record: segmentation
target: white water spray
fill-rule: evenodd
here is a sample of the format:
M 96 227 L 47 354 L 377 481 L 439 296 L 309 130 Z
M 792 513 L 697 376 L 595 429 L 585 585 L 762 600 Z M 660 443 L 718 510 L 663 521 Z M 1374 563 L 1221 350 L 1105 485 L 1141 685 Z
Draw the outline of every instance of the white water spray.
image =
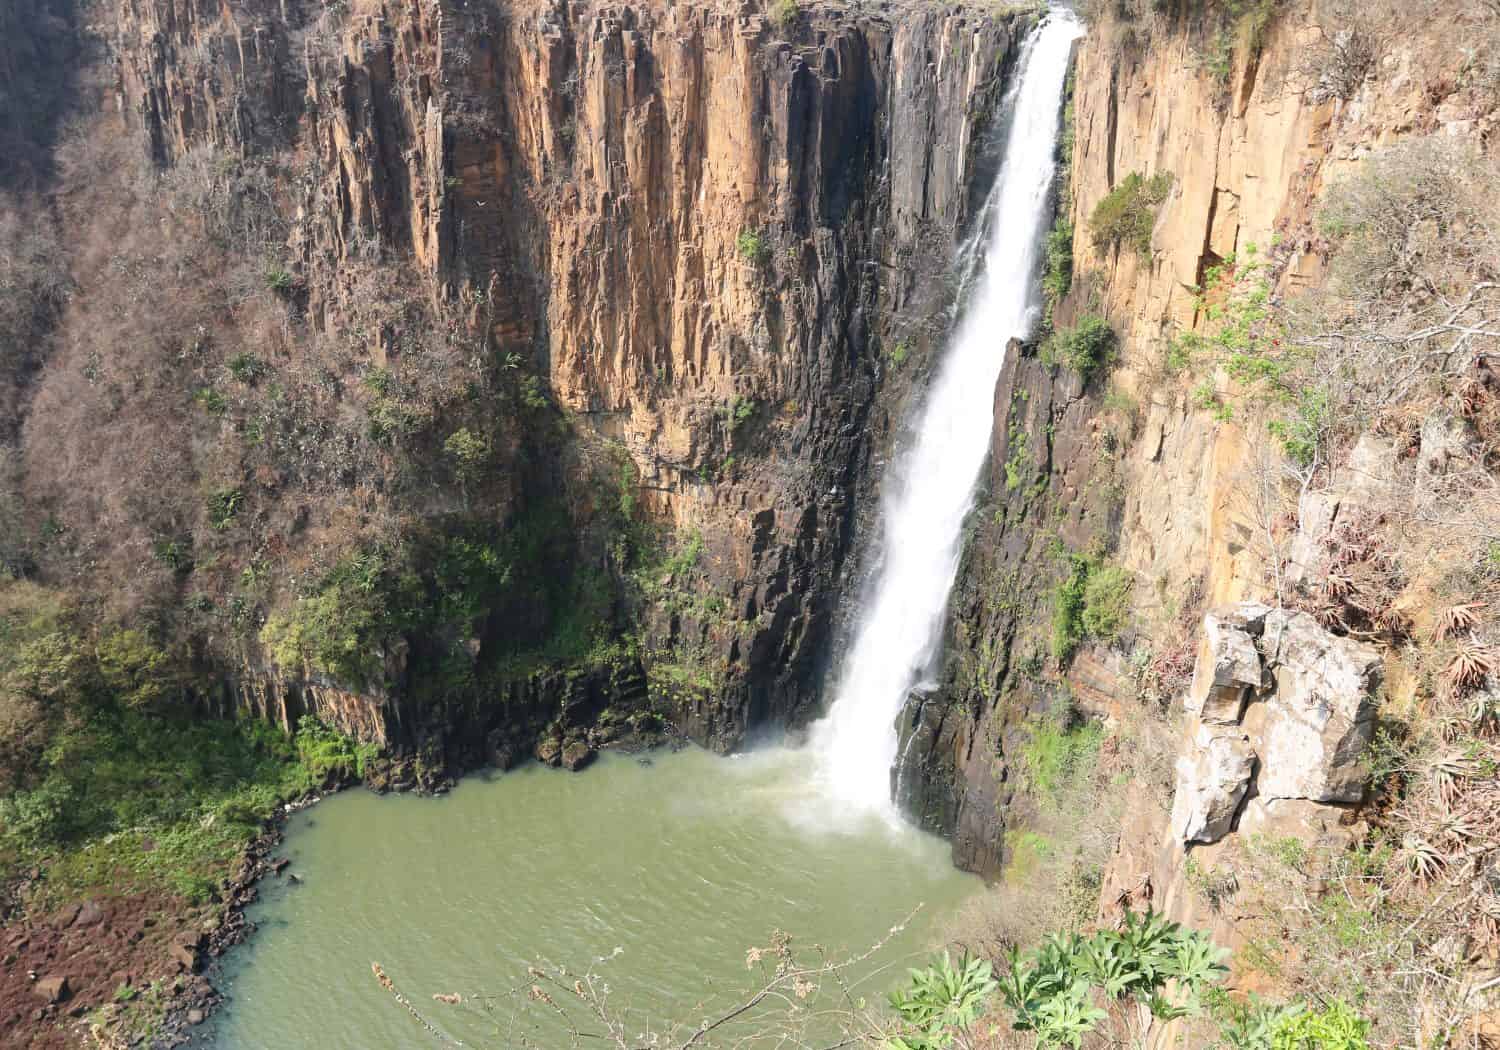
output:
M 921 412 L 913 446 L 886 475 L 880 556 L 869 604 L 841 670 L 837 694 L 828 716 L 815 727 L 812 744 L 820 754 L 822 777 L 838 800 L 877 811 L 891 809 L 890 771 L 896 758 L 897 737 L 894 725 L 909 692 L 934 661 L 961 552 L 962 531 L 991 436 L 994 388 L 1011 338 L 1027 336 L 1037 320 L 1039 246 L 1055 169 L 1060 102 L 1073 43 L 1083 31 L 1072 12 L 1054 9 L 1030 36 L 1021 57 L 1019 79 L 1007 103 L 1013 114 L 999 175 L 985 208 L 989 238 L 979 279 Z

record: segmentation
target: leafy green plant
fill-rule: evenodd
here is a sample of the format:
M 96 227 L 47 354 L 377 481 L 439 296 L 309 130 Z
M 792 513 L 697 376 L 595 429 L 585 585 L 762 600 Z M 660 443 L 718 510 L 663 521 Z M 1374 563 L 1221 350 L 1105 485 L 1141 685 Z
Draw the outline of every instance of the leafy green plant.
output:
M 895 343 L 888 353 L 887 358 L 892 368 L 900 369 L 909 358 L 911 351 L 910 344 L 905 340 L 900 340 Z
M 1007 973 L 999 980 L 1000 991 L 1017 1030 L 1034 1032 L 1042 1045 L 1078 1047 L 1108 1014 L 1093 1003 L 1096 993 L 1108 1001 L 1134 1000 L 1148 1006 L 1153 1017 L 1166 1020 L 1201 1012 L 1203 995 L 1228 972 L 1222 961 L 1227 952 L 1214 946 L 1206 935 L 1169 921 L 1156 914 L 1127 912 L 1122 929 L 1101 931 L 1087 937 L 1078 934 L 1052 935 L 1027 957 L 1012 949 Z
M 766 261 L 770 255 L 770 246 L 765 237 L 758 231 L 746 229 L 740 232 L 736 239 L 736 249 L 743 259 L 754 265 L 758 265 Z
M 956 965 L 946 951 L 931 967 L 909 970 L 910 986 L 890 993 L 889 1002 L 903 1023 L 902 1032 L 888 1041 L 892 1050 L 940 1050 L 953 1045 L 955 1038 L 970 1028 L 980 1015 L 988 999 L 998 987 L 989 961 L 964 956 Z
M 1022 746 L 1020 755 L 1029 783 L 1044 794 L 1054 794 L 1093 765 L 1103 738 L 1102 728 L 1096 723 L 1090 722 L 1074 726 L 1064 725 L 1054 720 L 1043 720 L 1030 725 L 1028 738 Z
M 245 383 L 252 383 L 266 374 L 269 370 L 265 363 L 255 355 L 247 352 L 240 352 L 235 355 L 227 362 L 227 366 L 232 376 L 238 381 Z
M 1045 243 L 1045 259 L 1042 286 L 1049 304 L 1054 304 L 1063 298 L 1071 288 L 1073 273 L 1073 256 L 1072 245 L 1074 233 L 1072 224 L 1066 217 L 1059 215 L 1054 225 L 1047 235 Z
M 774 0 L 770 7 L 769 16 L 773 23 L 783 30 L 790 28 L 795 22 L 800 12 L 799 0 Z
M 303 766 L 314 779 L 325 780 L 330 776 L 362 778 L 380 751 L 379 746 L 373 743 L 358 741 L 341 733 L 312 716 L 305 716 L 299 721 L 295 739 L 296 752 Z
M 453 465 L 456 472 L 462 480 L 473 480 L 481 474 L 490 454 L 490 443 L 484 435 L 478 434 L 466 427 L 461 427 L 453 432 L 444 442 L 444 454 Z
M 757 403 L 755 399 L 736 395 L 730 401 L 723 411 L 724 416 L 727 420 L 732 431 L 737 430 L 752 418 L 757 408 Z
M 1108 644 L 1117 638 L 1127 618 L 1133 579 L 1124 568 L 1106 565 L 1099 554 L 1068 554 L 1068 572 L 1053 589 L 1052 599 L 1053 611 L 1051 646 L 1053 658 L 1060 664 L 1065 663 L 1079 644 L 1089 637 Z
M 1300 1010 L 1282 1018 L 1274 1030 L 1270 1043 L 1270 1050 L 1368 1050 L 1369 1021 L 1362 1018 L 1344 1002 L 1336 1000 L 1319 1010 Z
M 1064 365 L 1076 372 L 1087 382 L 1098 370 L 1110 364 L 1114 360 L 1117 340 L 1113 330 L 1102 316 L 1095 314 L 1086 314 L 1071 328 L 1055 330 L 1043 344 L 1039 354 L 1044 363 Z
M 228 401 L 220 392 L 211 387 L 204 387 L 194 391 L 193 400 L 211 416 L 223 416 L 228 411 Z
M 1090 574 L 1085 584 L 1081 617 L 1082 627 L 1087 635 L 1105 642 L 1113 641 L 1123 628 L 1129 609 L 1129 599 L 1134 580 L 1132 575 L 1120 566 L 1101 566 Z
M 1149 255 L 1153 230 L 1159 208 L 1165 202 L 1174 180 L 1170 173 L 1159 173 L 1148 179 L 1138 172 L 1132 172 L 1096 204 L 1088 222 L 1095 247 L 1102 250 L 1124 246 L 1142 255 Z
M 228 529 L 240 512 L 244 499 L 243 489 L 236 487 L 221 489 L 210 493 L 206 500 L 209 523 L 214 530 L 221 531 Z

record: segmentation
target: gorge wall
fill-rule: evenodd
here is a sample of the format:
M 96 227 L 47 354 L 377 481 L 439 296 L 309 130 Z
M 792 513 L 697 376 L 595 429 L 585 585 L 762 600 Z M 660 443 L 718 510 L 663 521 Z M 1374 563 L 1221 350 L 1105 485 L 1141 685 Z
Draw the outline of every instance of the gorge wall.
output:
M 1189 385 L 1164 372 L 1163 359 L 1173 336 L 1213 326 L 1197 292 L 1211 268 L 1250 249 L 1274 260 L 1273 296 L 1284 299 L 1322 279 L 1328 249 L 1313 220 L 1320 195 L 1376 147 L 1420 135 L 1482 136 L 1495 120 L 1490 100 L 1431 59 L 1439 30 L 1384 53 L 1380 72 L 1347 101 L 1315 90 L 1305 66 L 1308 46 L 1320 39 L 1315 4 L 1282 4 L 1255 48 L 1232 36 L 1231 68 L 1216 76 L 1206 64 L 1221 25 L 1206 14 L 1106 16 L 1092 26 L 1076 60 L 1070 193 L 1063 210 L 1071 232 L 1073 290 L 1053 309 L 1056 327 L 1065 328 L 1086 312 L 1102 313 L 1119 335 L 1119 350 L 1106 382 L 1083 383 L 1075 372 L 1039 361 L 1033 351 L 1013 358 L 999 384 L 986 507 L 977 515 L 951 613 L 949 659 L 939 695 L 914 699 L 908 714 L 919 738 L 902 752 L 923 769 L 918 806 L 936 825 L 959 829 L 954 847 L 960 862 L 998 871 L 1007 801 L 1016 789 L 1010 754 L 1022 723 L 1073 696 L 1094 712 L 1109 712 L 1136 695 L 1138 672 L 1123 657 L 1137 646 L 1168 660 L 1182 690 L 1198 643 L 1198 616 L 1205 608 L 1272 593 L 1272 558 L 1245 492 L 1259 421 L 1226 420 L 1199 406 Z M 1133 576 L 1131 636 L 1112 648 L 1085 646 L 1060 680 L 1044 673 L 1054 585 L 1071 571 L 1065 554 L 1086 552 L 1092 544 Z M 1155 215 L 1149 253 L 1096 245 L 1088 229 L 1094 208 L 1131 173 L 1168 175 L 1172 189 Z
M 1298 304 L 1314 301 L 1328 329 L 1353 330 L 1402 272 L 1397 262 L 1363 306 L 1353 306 L 1348 267 L 1329 278 L 1345 233 L 1326 217 L 1327 202 L 1375 157 L 1430 155 L 1487 142 L 1495 123 L 1496 93 L 1474 71 L 1496 53 L 1489 15 L 1440 5 L 1356 17 L 1358 6 L 1310 2 L 1238 5 L 1087 4 L 1093 20 L 1078 55 L 1071 111 L 1071 171 L 1058 228 L 1072 277 L 1051 303 L 1051 328 L 1067 334 L 1092 317 L 1106 321 L 1117 341 L 1080 370 L 1052 342 L 1014 354 L 998 386 L 990 469 L 950 611 L 948 652 L 937 690 L 911 698 L 903 718 L 900 780 L 908 807 L 932 826 L 951 831 L 957 863 L 998 877 L 1011 864 L 1027 880 L 1055 804 L 1034 768 L 1045 733 L 1100 727 L 1100 785 L 1090 797 L 1112 813 L 1112 852 L 1085 884 L 1091 909 L 1112 922 L 1122 906 L 1152 906 L 1232 947 L 1238 988 L 1275 991 L 1278 973 L 1335 988 L 1305 940 L 1288 949 L 1289 926 L 1263 937 L 1295 868 L 1369 844 L 1373 826 L 1398 843 L 1421 774 L 1373 774 L 1396 732 L 1414 749 L 1423 725 L 1456 726 L 1455 687 L 1437 680 L 1447 605 L 1491 587 L 1492 572 L 1453 569 L 1482 553 L 1490 525 L 1463 531 L 1468 496 L 1433 514 L 1434 476 L 1487 461 L 1485 430 L 1453 391 L 1489 389 L 1487 350 L 1461 343 L 1453 368 L 1415 397 L 1333 405 L 1319 425 L 1341 434 L 1289 468 L 1281 402 L 1255 401 L 1248 356 L 1294 328 Z M 1138 178 L 1141 247 L 1097 233 L 1099 205 Z M 1076 619 L 1093 580 L 1114 584 L 1129 611 L 1101 637 Z M 1468 945 L 1472 910 L 1439 933 L 1406 933 L 1398 952 L 1425 938 Z M 1483 879 L 1462 890 L 1476 909 L 1496 904 Z M 1316 887 L 1297 890 L 1311 915 L 1323 907 Z M 1471 234 L 1413 217 L 1455 243 Z M 1467 264 L 1454 301 L 1485 272 Z M 1444 44 L 1461 36 L 1476 42 L 1465 59 Z M 1408 193 L 1393 174 L 1374 193 Z M 1370 989 L 1383 980 L 1367 966 L 1355 971 Z M 1349 65 L 1349 40 L 1370 49 Z M 1407 987 L 1391 1004 L 1428 995 Z M 1403 1036 L 1438 1023 L 1426 1015 Z
M 812 715 L 856 518 L 890 425 L 940 340 L 948 263 L 995 162 L 985 133 L 1027 19 L 958 6 L 912 13 L 818 4 L 777 25 L 760 8 L 735 4 L 202 2 L 123 0 L 94 12 L 95 75 L 74 94 L 82 123 L 54 206 L 64 229 L 90 243 L 103 240 L 99 171 L 143 147 L 152 164 L 131 204 L 158 207 L 157 179 L 224 220 L 211 266 L 201 253 L 173 264 L 199 295 L 192 309 L 90 306 L 111 265 L 101 253 L 73 267 L 74 304 L 57 323 L 45 369 L 24 387 L 30 415 L 17 449 L 35 564 L 54 579 L 85 579 L 94 593 L 132 593 L 121 615 L 149 609 L 201 667 L 238 667 L 225 684 L 194 687 L 215 710 L 249 706 L 291 726 L 302 712 L 437 764 L 475 762 L 496 730 L 525 726 L 501 751 L 564 732 L 575 740 L 602 711 L 661 714 L 703 744 L 729 749 L 757 724 Z M 306 614 L 319 593 L 347 606 L 340 575 L 354 557 L 375 557 L 372 590 L 391 611 L 408 562 L 435 606 L 434 553 L 409 554 L 417 532 L 451 553 L 456 532 L 527 564 L 435 624 L 373 611 L 330 649 Z M 154 443 L 169 472 L 130 462 L 153 353 L 191 360 L 151 381 L 152 415 L 180 417 Z M 134 312 L 159 315 L 126 338 L 158 347 L 131 361 L 72 334 Z M 268 653 L 267 622 L 288 647 Z M 474 586 L 471 565 L 449 590 Z

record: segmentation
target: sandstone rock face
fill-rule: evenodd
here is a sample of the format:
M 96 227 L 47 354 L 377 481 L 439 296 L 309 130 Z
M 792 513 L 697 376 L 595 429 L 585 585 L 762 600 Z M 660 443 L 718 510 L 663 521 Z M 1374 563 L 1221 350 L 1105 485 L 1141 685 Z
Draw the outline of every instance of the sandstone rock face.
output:
M 1366 780 L 1360 761 L 1373 735 L 1376 690 L 1381 677 L 1381 658 L 1374 646 L 1331 634 L 1306 614 L 1249 603 L 1213 611 L 1204 617 L 1205 644 L 1194 673 L 1194 696 L 1187 708 L 1199 721 L 1180 755 L 1171 829 L 1181 842 L 1214 842 L 1229 831 L 1236 810 L 1252 786 L 1252 772 L 1260 758 L 1252 787 L 1262 806 L 1284 799 L 1326 803 L 1359 801 Z M 1256 711 L 1247 712 L 1246 703 L 1254 695 Z
M 1246 733 L 1204 725 L 1200 727 L 1190 749 L 1179 758 L 1177 765 L 1177 782 L 1171 821 L 1172 833 L 1185 842 L 1215 842 L 1229 832 L 1237 812 L 1249 789 L 1256 764 L 1256 756 Z
M 1296 798 L 1330 802 L 1358 802 L 1366 779 L 1360 760 L 1373 735 L 1375 718 L 1375 690 L 1381 677 L 1381 658 L 1374 646 L 1329 634 L 1307 614 L 1276 611 L 1267 617 L 1264 640 L 1268 662 L 1273 665 L 1277 687 L 1267 703 L 1263 758 L 1265 769 L 1258 782 L 1260 794 L 1269 799 Z
M 1270 610 L 1264 606 L 1250 604 L 1205 615 L 1203 627 L 1209 658 L 1197 661 L 1190 695 L 1186 706 L 1189 713 L 1198 715 L 1204 722 L 1225 725 L 1238 725 L 1251 692 L 1265 685 L 1261 654 L 1257 648 L 1257 640 L 1262 634 Z

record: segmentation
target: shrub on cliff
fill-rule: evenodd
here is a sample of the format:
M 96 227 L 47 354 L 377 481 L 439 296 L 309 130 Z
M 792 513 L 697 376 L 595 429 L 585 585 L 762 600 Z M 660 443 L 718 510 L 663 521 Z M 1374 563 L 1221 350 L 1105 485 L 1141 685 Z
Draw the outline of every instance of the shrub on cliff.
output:
M 1073 327 L 1055 330 L 1042 345 L 1040 358 L 1049 365 L 1062 364 L 1079 374 L 1086 383 L 1101 369 L 1108 366 L 1115 358 L 1117 341 L 1115 334 L 1105 319 L 1097 314 L 1086 314 Z
M 1088 554 L 1070 554 L 1068 574 L 1054 587 L 1051 651 L 1059 665 L 1067 662 L 1079 644 L 1088 638 L 1108 644 L 1118 637 L 1126 622 L 1133 579 L 1125 568 L 1105 564 L 1100 556 Z
M 1115 640 L 1124 626 L 1129 609 L 1129 602 L 1133 579 L 1129 572 L 1118 566 L 1103 566 L 1090 574 L 1085 585 L 1081 621 L 1084 630 L 1090 637 L 1107 642 Z
M 1173 177 L 1168 173 L 1158 173 L 1148 179 L 1138 172 L 1132 172 L 1096 204 L 1088 222 L 1095 247 L 1102 250 L 1124 247 L 1149 256 L 1153 229 L 1160 206 L 1165 201 L 1173 183 Z

